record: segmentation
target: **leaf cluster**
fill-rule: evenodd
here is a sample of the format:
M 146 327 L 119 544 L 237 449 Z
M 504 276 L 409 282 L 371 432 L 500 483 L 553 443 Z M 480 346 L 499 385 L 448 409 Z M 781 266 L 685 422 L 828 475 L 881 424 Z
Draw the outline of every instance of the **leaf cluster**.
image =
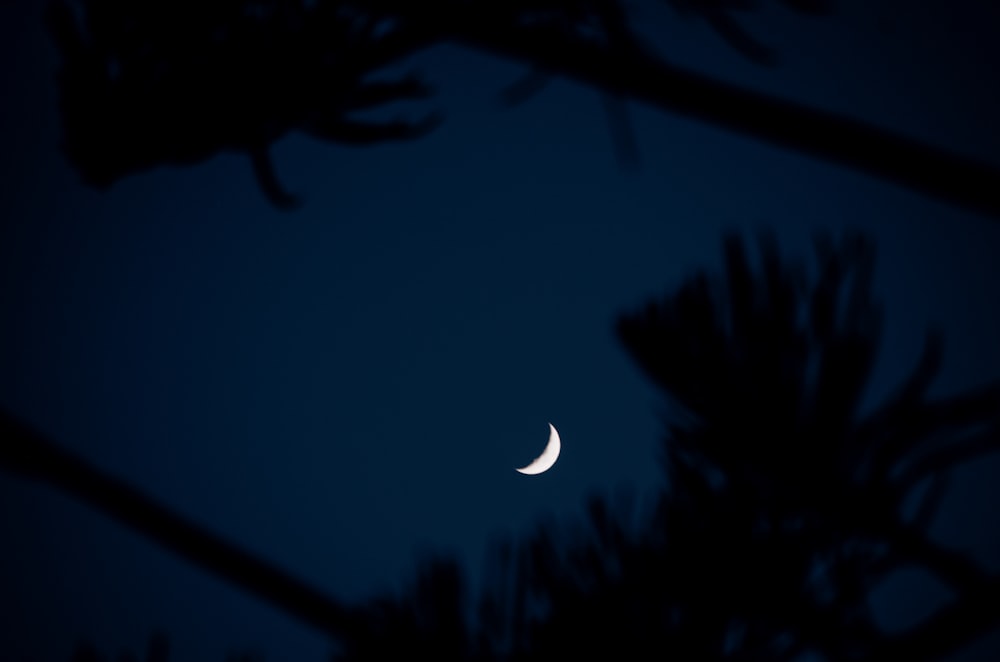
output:
M 720 279 L 698 274 L 673 293 L 619 319 L 618 336 L 641 368 L 685 413 L 669 421 L 663 446 L 666 483 L 651 507 L 639 510 L 634 499 L 590 498 L 583 522 L 566 528 L 547 523 L 523 539 L 494 547 L 478 602 L 470 603 L 457 563 L 442 559 L 426 562 L 412 591 L 365 606 L 367 628 L 346 634 L 343 660 L 387 659 L 417 652 L 443 659 L 546 659 L 583 656 L 608 659 L 795 660 L 808 653 L 829 660 L 937 659 L 1000 625 L 998 579 L 971 557 L 932 540 L 927 527 L 942 492 L 941 485 L 955 464 L 1000 449 L 1000 390 L 994 385 L 946 399 L 931 399 L 926 391 L 939 364 L 941 340 L 931 333 L 918 366 L 883 405 L 863 414 L 859 411 L 877 352 L 881 313 L 870 292 L 874 247 L 860 235 L 816 240 L 816 276 L 809 278 L 803 265 L 784 262 L 771 238 L 762 239 L 758 269 L 752 268 L 742 242 L 734 236 L 725 242 L 725 272 Z M 889 633 L 878 627 L 868 597 L 893 571 L 921 566 L 950 588 L 953 600 L 907 632 Z

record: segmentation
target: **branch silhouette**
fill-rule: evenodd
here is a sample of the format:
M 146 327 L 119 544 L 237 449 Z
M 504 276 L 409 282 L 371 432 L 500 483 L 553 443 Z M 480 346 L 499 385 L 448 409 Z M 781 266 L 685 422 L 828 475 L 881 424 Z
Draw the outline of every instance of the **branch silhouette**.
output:
M 53 0 L 48 23 L 63 56 L 60 85 L 65 151 L 88 185 L 106 187 L 126 175 L 160 165 L 196 163 L 226 149 L 251 153 L 261 188 L 275 205 L 287 209 L 296 201 L 279 186 L 267 159 L 267 147 L 295 130 L 323 140 L 351 144 L 413 139 L 427 134 L 442 118 L 433 112 L 421 120 L 367 125 L 350 120 L 350 113 L 429 94 L 429 88 L 403 80 L 376 89 L 368 78 L 387 65 L 403 63 L 423 49 L 447 42 L 525 63 L 534 74 L 508 91 L 508 100 L 524 100 L 546 75 L 564 76 L 605 91 L 617 149 L 625 162 L 635 162 L 637 153 L 621 100 L 630 99 L 717 125 L 776 145 L 854 169 L 990 217 L 1000 217 L 1000 166 L 916 141 L 874 125 L 736 86 L 673 65 L 644 45 L 631 30 L 627 4 L 618 0 L 428 0 L 417 4 L 395 0 L 284 2 L 122 3 L 82 0 L 82 19 L 70 7 L 69 0 Z M 750 36 L 731 15 L 746 3 L 670 0 L 678 9 L 705 17 L 728 42 L 751 59 L 769 62 L 769 51 Z M 825 2 L 787 2 L 802 14 L 824 13 Z
M 33 428 L 0 407 L 0 466 L 11 472 L 48 483 L 91 506 L 163 547 L 227 581 L 270 603 L 311 626 L 330 634 L 338 634 L 350 624 L 351 617 L 348 609 L 301 580 L 229 542 L 211 531 L 175 513 L 140 490 L 92 466 L 81 458 L 49 441 Z

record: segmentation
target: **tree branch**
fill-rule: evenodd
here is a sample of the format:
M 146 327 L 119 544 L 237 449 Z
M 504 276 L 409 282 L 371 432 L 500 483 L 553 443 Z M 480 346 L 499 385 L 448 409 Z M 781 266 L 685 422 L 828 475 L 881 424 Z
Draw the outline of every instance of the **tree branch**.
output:
M 98 470 L 73 454 L 51 443 L 27 425 L 0 409 L 0 466 L 10 471 L 48 482 L 85 502 L 162 546 L 253 594 L 307 624 L 332 635 L 342 634 L 352 623 L 351 611 L 295 577 L 225 540 L 201 526 L 183 518 L 130 485 Z
M 546 70 L 650 104 L 661 109 L 715 124 L 784 147 L 855 169 L 984 215 L 1000 218 L 1000 166 L 969 158 L 956 152 L 933 147 L 864 122 L 732 85 L 672 65 L 636 45 L 612 50 L 586 40 L 577 39 L 549 25 L 518 25 L 503 8 L 489 10 L 487 3 L 467 3 L 444 0 L 441 12 L 449 14 L 450 39 L 460 44 L 508 58 L 525 61 Z

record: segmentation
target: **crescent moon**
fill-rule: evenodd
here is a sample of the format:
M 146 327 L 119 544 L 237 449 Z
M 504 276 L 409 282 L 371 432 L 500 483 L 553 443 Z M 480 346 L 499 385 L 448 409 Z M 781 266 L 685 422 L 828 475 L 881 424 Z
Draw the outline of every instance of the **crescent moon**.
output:
M 553 466 L 558 458 L 561 448 L 561 444 L 560 437 L 555 427 L 549 422 L 550 432 L 550 436 L 547 444 L 541 455 L 536 458 L 528 465 L 522 468 L 517 468 L 516 471 L 528 475 L 535 475 L 545 472 Z

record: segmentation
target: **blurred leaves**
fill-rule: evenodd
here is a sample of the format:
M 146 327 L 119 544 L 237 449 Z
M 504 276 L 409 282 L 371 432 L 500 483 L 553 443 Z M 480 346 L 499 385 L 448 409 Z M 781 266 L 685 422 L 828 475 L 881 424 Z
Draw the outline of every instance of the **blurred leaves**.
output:
M 811 653 L 830 660 L 935 659 L 1000 625 L 1000 582 L 972 559 L 929 538 L 926 513 L 908 521 L 903 507 L 918 477 L 939 480 L 957 463 L 1000 448 L 1000 391 L 994 386 L 938 401 L 925 394 L 940 363 L 941 337 L 931 333 L 922 359 L 889 402 L 862 417 L 859 410 L 880 340 L 881 307 L 871 298 L 874 246 L 862 235 L 817 238 L 815 268 L 782 259 L 772 237 L 763 235 L 756 268 L 739 237 L 724 241 L 725 271 L 719 278 L 699 272 L 672 294 L 618 320 L 619 338 L 646 374 L 687 413 L 670 419 L 663 447 L 667 482 L 649 512 L 639 511 L 636 502 L 590 498 L 583 523 L 570 527 L 546 523 L 521 541 L 500 543 L 491 551 L 475 620 L 462 615 L 462 582 L 454 565 L 429 563 L 415 589 L 400 599 L 377 602 L 379 631 L 360 638 L 349 632 L 342 661 L 425 652 L 446 659 L 547 659 L 560 658 L 744 660 L 792 660 Z M 921 565 L 949 586 L 955 601 L 906 633 L 890 634 L 877 627 L 868 596 L 893 570 Z M 931 493 L 924 506 L 932 511 L 937 497 Z
M 369 80 L 371 74 L 416 48 L 389 20 L 352 10 L 351 3 L 225 0 L 210 2 L 155 0 L 135 3 L 116 0 L 56 0 L 50 4 L 46 19 L 63 57 L 59 78 L 66 154 L 88 184 L 106 188 L 124 175 L 164 164 L 190 165 L 227 149 L 249 154 L 262 189 L 278 207 L 294 206 L 295 198 L 282 189 L 267 153 L 273 142 L 296 130 L 332 142 L 366 145 L 387 140 L 406 140 L 426 134 L 441 120 L 435 113 L 415 121 L 376 121 L 363 119 L 353 114 L 394 102 L 426 98 L 431 90 L 414 76 L 385 80 Z
M 261 191 L 279 208 L 293 208 L 298 200 L 281 185 L 269 148 L 284 136 L 298 132 L 326 141 L 357 146 L 426 136 L 443 118 L 437 111 L 424 111 L 418 119 L 372 119 L 371 110 L 384 116 L 387 105 L 428 98 L 431 89 L 414 75 L 376 79 L 386 67 L 405 65 L 418 50 L 448 43 L 527 65 L 529 73 L 502 93 L 508 103 L 520 103 L 538 92 L 550 76 L 562 76 L 601 90 L 618 157 L 625 166 L 639 163 L 639 147 L 624 103 L 629 99 L 708 122 L 870 174 L 994 217 L 1000 216 L 1000 172 L 993 165 L 911 140 L 879 127 L 748 90 L 675 66 L 636 34 L 637 3 L 620 0 L 428 0 L 419 3 L 396 0 L 154 0 L 132 3 L 121 0 L 51 0 L 46 19 L 63 61 L 58 75 L 64 151 L 86 184 L 104 189 L 123 177 L 163 165 L 192 165 L 227 150 L 248 154 Z M 741 16 L 759 7 L 753 0 L 667 0 L 680 15 L 703 18 L 735 51 L 765 65 L 775 61 L 774 52 L 754 36 Z M 832 4 L 824 0 L 787 0 L 783 3 L 802 16 L 828 14 Z

